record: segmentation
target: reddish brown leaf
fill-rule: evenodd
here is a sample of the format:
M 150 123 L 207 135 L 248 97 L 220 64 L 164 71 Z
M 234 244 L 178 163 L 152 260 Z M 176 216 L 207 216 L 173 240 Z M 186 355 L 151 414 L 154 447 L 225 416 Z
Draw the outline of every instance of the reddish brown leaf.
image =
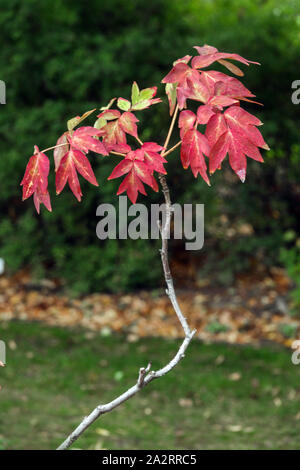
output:
M 92 151 L 104 155 L 108 155 L 108 152 L 102 142 L 94 138 L 94 137 L 103 135 L 103 131 L 97 129 L 93 127 L 88 126 L 86 127 L 81 127 L 76 130 L 71 136 L 68 136 L 68 140 L 71 146 L 76 149 L 80 150 L 86 153 L 89 151 Z
M 46 192 L 48 184 L 48 180 L 49 168 L 50 166 L 48 157 L 43 153 L 40 152 L 38 147 L 34 146 L 35 152 L 30 159 L 27 165 L 24 176 L 20 184 L 23 186 L 23 200 L 28 198 L 39 188 L 42 193 Z
M 202 154 L 209 155 L 210 148 L 209 144 L 205 136 L 195 129 L 189 129 L 184 135 L 182 140 L 181 151 L 181 158 L 183 166 L 186 170 L 190 165 L 194 175 L 196 178 L 199 173 L 207 184 L 210 185 L 209 179 L 207 175 L 207 168 L 204 155 Z
M 68 141 L 68 137 L 70 134 L 68 130 L 61 135 L 57 141 L 56 145 L 60 146 L 54 149 L 54 154 L 55 170 L 56 172 L 58 168 L 61 160 L 64 155 L 66 154 L 70 147 Z M 61 145 L 61 144 L 65 144 L 66 145 Z
M 64 156 L 61 161 L 58 169 L 56 173 L 56 190 L 57 194 L 60 194 L 67 182 L 76 198 L 80 201 L 82 194 L 77 174 L 77 171 L 88 181 L 93 185 L 98 186 L 96 179 L 90 164 L 87 158 L 84 153 L 78 150 L 71 148 Z

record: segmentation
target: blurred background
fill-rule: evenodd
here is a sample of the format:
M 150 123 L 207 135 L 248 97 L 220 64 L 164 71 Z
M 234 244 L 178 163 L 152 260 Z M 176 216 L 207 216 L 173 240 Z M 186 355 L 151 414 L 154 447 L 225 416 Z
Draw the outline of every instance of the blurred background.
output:
M 153 0 L 149 2 L 134 0 L 92 0 L 88 2 L 63 0 L 12 0 L 8 3 L 0 0 L 1 78 L 6 84 L 6 104 L 0 109 L 0 212 L 0 256 L 5 262 L 5 273 L 0 279 L 0 334 L 8 343 L 14 363 L 2 373 L 8 390 L 0 392 L 3 405 L 15 426 L 10 434 L 5 428 L 4 416 L 0 417 L 0 440 L 4 448 L 31 448 L 33 436 L 39 431 L 41 449 L 57 441 L 68 431 L 64 427 L 66 416 L 73 426 L 85 409 L 72 410 L 63 397 L 71 382 L 84 376 L 74 393 L 74 401 L 99 396 L 99 386 L 108 397 L 135 377 L 137 356 L 143 360 L 159 351 L 160 360 L 175 348 L 175 338 L 182 335 L 167 301 L 162 295 L 164 285 L 158 252 L 159 242 L 147 240 L 101 241 L 96 238 L 96 207 L 105 202 L 119 203 L 116 193 L 119 181 L 106 181 L 116 161 L 95 156 L 92 163 L 99 185 L 97 190 L 81 179 L 84 196 L 80 205 L 68 189 L 55 198 L 53 173 L 50 179 L 53 213 L 36 214 L 31 199 L 22 204 L 20 182 L 34 143 L 43 148 L 51 146 L 64 131 L 68 119 L 95 107 L 105 106 L 115 95 L 130 98 L 131 83 L 136 80 L 141 88 L 156 85 L 164 103 L 139 113 L 141 138 L 163 143 L 169 122 L 168 105 L 160 82 L 176 59 L 192 52 L 192 45 L 210 44 L 225 52 L 235 52 L 262 65 L 247 67 L 242 81 L 265 106 L 248 105 L 247 109 L 265 122 L 262 132 L 272 150 L 263 153 L 265 164 L 249 161 L 246 184 L 241 184 L 226 164 L 221 175 L 214 175 L 211 188 L 181 167 L 178 153 L 171 154 L 168 165 L 168 176 L 173 202 L 205 203 L 205 245 L 199 252 L 184 251 L 184 241 L 170 241 L 170 253 L 174 277 L 181 301 L 203 341 L 250 344 L 279 343 L 289 348 L 300 332 L 300 244 L 299 231 L 300 173 L 299 106 L 292 104 L 292 82 L 300 78 L 300 6 L 298 0 Z M 297 408 L 299 401 L 298 369 L 289 362 L 290 350 L 250 349 L 236 350 L 234 346 L 212 346 L 201 352 L 195 344 L 192 363 L 181 371 L 175 405 L 183 425 L 173 422 L 174 411 L 165 394 L 175 377 L 140 399 L 144 413 L 152 416 L 152 426 L 144 430 L 145 414 L 134 427 L 136 435 L 131 441 L 126 440 L 126 426 L 115 429 L 115 418 L 108 418 L 109 427 L 97 427 L 86 439 L 86 446 L 113 446 L 123 448 L 156 448 L 157 419 L 164 419 L 168 439 L 162 442 L 162 448 L 233 447 L 295 448 L 300 416 Z M 99 354 L 108 356 L 109 344 L 120 356 L 100 368 L 111 367 L 112 381 L 98 384 Z M 50 403 L 57 394 L 57 421 L 49 426 L 46 409 L 43 419 L 35 416 L 43 403 Z M 206 419 L 211 423 L 211 439 L 200 437 L 191 442 L 188 430 L 207 425 Z M 152 392 L 164 400 L 167 416 L 154 418 Z M 90 329 L 80 344 L 69 330 L 59 328 L 80 326 Z M 260 434 L 265 418 L 274 430 L 274 439 Z M 191 386 L 185 374 L 201 369 L 199 380 Z M 18 367 L 34 362 L 24 380 L 17 374 Z M 144 203 L 161 202 L 161 195 L 149 192 L 150 197 L 139 200 Z M 50 347 L 61 369 L 58 373 L 48 354 Z M 33 431 L 24 438 L 22 426 L 29 422 Z M 225 398 L 216 402 L 214 394 L 221 386 Z M 204 377 L 207 384 L 201 399 L 197 393 Z M 118 415 L 127 422 L 131 404 Z M 22 379 L 13 397 L 8 386 Z M 155 339 L 140 340 L 140 337 L 164 336 L 164 344 Z M 202 400 L 207 400 L 206 417 L 202 423 Z M 249 411 L 242 424 L 237 418 L 244 409 Z M 122 358 L 128 352 L 131 359 L 123 369 Z M 230 409 L 224 422 L 219 422 L 228 404 Z M 126 340 L 115 339 L 114 331 L 120 332 Z M 212 378 L 212 369 L 226 367 Z M 26 320 L 27 336 L 22 335 L 23 324 Z M 30 324 L 31 320 L 42 320 L 43 324 Z M 45 331 L 44 323 L 50 324 L 53 329 Z M 96 355 L 91 355 L 87 339 Z

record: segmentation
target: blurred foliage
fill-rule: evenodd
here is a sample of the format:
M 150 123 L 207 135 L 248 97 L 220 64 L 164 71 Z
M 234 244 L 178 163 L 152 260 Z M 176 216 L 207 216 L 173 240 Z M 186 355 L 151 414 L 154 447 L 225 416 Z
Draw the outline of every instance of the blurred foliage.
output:
M 283 262 L 287 269 L 288 274 L 294 283 L 294 289 L 291 294 L 292 300 L 292 312 L 299 315 L 300 299 L 300 239 L 298 239 L 295 246 L 289 248 L 289 249 L 285 248 L 281 249 L 280 254 L 280 258 L 282 262 Z
M 3 46 L 0 54 L 1 78 L 7 84 L 7 104 L 1 108 L 0 121 L 1 146 L 0 175 L 1 196 L 0 251 L 10 272 L 26 265 L 40 277 L 46 269 L 48 275 L 63 277 L 70 288 L 79 293 L 90 290 L 123 290 L 157 285 L 160 269 L 156 243 L 147 240 L 102 242 L 96 238 L 96 208 L 101 203 L 119 201 L 115 194 L 118 183 L 105 181 L 115 162 L 95 155 L 92 162 L 101 190 L 89 187 L 82 181 L 84 196 L 82 203 L 78 204 L 67 188 L 59 198 L 52 197 L 54 212 L 36 216 L 31 200 L 21 204 L 19 184 L 34 143 L 43 148 L 53 145 L 64 130 L 66 120 L 91 108 L 106 105 L 112 96 L 129 97 L 131 84 L 134 79 L 143 87 L 159 84 L 175 59 L 191 52 L 192 45 L 211 44 L 225 51 L 235 52 L 262 63 L 261 67 L 248 67 L 244 82 L 265 106 L 248 105 L 248 109 L 255 112 L 265 123 L 263 133 L 272 150 L 266 156 L 266 165 L 249 162 L 248 179 L 244 186 L 229 173 L 213 176 L 213 187 L 208 189 L 201 180 L 195 181 L 190 171 L 184 172 L 175 153 L 170 157 L 169 172 L 173 200 L 205 203 L 207 234 L 205 248 L 198 253 L 199 263 L 218 273 L 220 281 L 229 280 L 240 270 L 250 267 L 253 259 L 258 257 L 267 265 L 279 262 L 279 248 L 285 245 L 284 233 L 291 229 L 297 232 L 299 223 L 299 185 L 300 161 L 299 128 L 296 115 L 300 108 L 291 103 L 291 83 L 297 78 L 300 50 L 300 7 L 297 0 L 202 0 L 153 0 L 147 3 L 136 0 L 92 0 L 88 3 L 65 0 L 34 0 L 5 2 L 1 0 L 0 35 Z M 163 142 L 168 125 L 168 105 L 161 104 L 139 114 L 142 126 L 147 126 L 141 137 Z M 214 228 L 225 213 L 232 228 L 242 223 L 250 224 L 253 232 L 240 236 L 237 230 L 234 240 L 221 230 L 216 234 Z M 163 96 L 163 87 L 159 85 L 158 96 Z M 155 194 L 148 202 L 161 200 Z M 187 261 L 196 253 L 186 253 Z

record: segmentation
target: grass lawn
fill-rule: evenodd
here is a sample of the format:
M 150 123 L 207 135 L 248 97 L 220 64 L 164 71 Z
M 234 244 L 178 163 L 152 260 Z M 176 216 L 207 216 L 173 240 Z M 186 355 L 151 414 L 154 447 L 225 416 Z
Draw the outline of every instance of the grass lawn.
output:
M 242 347 L 216 344 L 206 345 L 194 340 L 180 365 L 167 376 L 154 382 L 136 396 L 112 412 L 103 416 L 74 444 L 72 448 L 91 449 L 299 449 L 300 421 L 300 366 L 291 364 L 291 351 L 276 347 Z M 0 336 L 8 345 L 6 369 L 0 369 L 0 383 L 3 388 L 0 394 L 0 449 L 54 449 L 97 404 L 110 401 L 135 382 L 139 367 L 145 365 L 150 358 L 154 368 L 162 367 L 178 348 L 178 341 L 154 338 L 144 339 L 129 344 L 124 336 L 114 336 L 104 337 L 98 334 L 81 330 L 70 330 L 30 323 L 11 322 L 0 325 Z

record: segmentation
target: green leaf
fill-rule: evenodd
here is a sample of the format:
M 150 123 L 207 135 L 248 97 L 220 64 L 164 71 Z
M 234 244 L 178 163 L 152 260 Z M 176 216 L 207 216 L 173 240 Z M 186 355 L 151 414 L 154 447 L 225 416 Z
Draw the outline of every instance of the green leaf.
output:
M 71 131 L 80 123 L 96 110 L 96 109 L 97 108 L 93 109 L 84 113 L 81 117 L 79 116 L 74 117 L 67 121 L 67 127 L 69 131 Z
M 105 119 L 102 117 L 101 117 L 97 119 L 94 124 L 94 128 L 99 129 L 105 126 L 107 123 L 106 119 Z
M 118 98 L 117 105 L 119 108 L 120 109 L 124 111 L 128 111 L 131 107 L 131 102 L 123 98 Z
M 75 117 L 67 121 L 67 127 L 69 131 L 73 130 L 74 128 L 79 122 L 80 117 L 78 116 L 76 117 Z
M 132 108 L 132 110 L 142 110 L 150 106 L 151 103 L 150 100 L 142 100 L 144 101 L 140 101 L 135 104 Z
M 176 95 L 177 83 L 167 83 L 166 86 L 166 93 L 168 97 L 169 103 L 170 112 L 170 116 L 172 116 L 173 113 L 176 105 L 177 96 Z
M 140 91 L 139 93 L 139 88 L 136 82 L 133 82 L 132 89 L 131 97 L 132 103 L 133 105 L 137 103 L 139 101 L 139 97 Z
M 116 99 L 117 98 L 112 98 L 108 104 L 109 105 L 100 108 L 101 111 L 106 111 L 104 110 L 110 109 L 110 108 Z
M 138 100 L 139 102 L 144 100 L 148 100 L 152 98 L 153 96 L 153 88 L 145 88 L 147 89 L 143 89 L 139 94 Z

